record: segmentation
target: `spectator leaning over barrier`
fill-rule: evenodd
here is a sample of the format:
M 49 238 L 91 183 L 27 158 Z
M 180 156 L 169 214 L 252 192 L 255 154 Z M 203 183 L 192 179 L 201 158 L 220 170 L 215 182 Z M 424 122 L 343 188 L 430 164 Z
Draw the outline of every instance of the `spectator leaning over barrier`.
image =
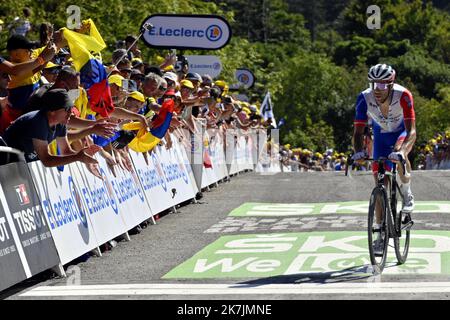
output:
M 21 150 L 25 155 L 26 162 L 41 160 L 44 166 L 51 167 L 65 165 L 76 161 L 80 161 L 87 164 L 98 163 L 92 156 L 99 149 L 95 147 L 85 148 L 76 153 L 70 147 L 67 137 L 67 130 L 66 126 L 71 114 L 73 103 L 70 99 L 66 90 L 62 89 L 53 89 L 46 92 L 42 97 L 42 101 L 46 107 L 40 110 L 27 113 L 17 119 L 6 131 L 4 135 L 4 139 L 8 146 Z M 61 155 L 51 155 L 49 152 L 49 144 L 56 139 Z
M 114 110 L 110 115 L 111 118 L 115 118 L 118 120 L 122 120 L 127 119 L 141 122 L 143 125 L 148 126 L 147 120 L 144 116 L 134 112 L 132 112 L 124 108 L 128 95 L 128 94 L 124 87 L 123 87 L 125 79 L 119 75 L 114 75 L 107 78 L 111 89 L 111 95 L 116 106 Z
M 201 117 L 200 107 L 202 107 L 205 103 L 202 98 L 206 97 L 209 91 L 207 88 L 202 89 L 201 90 L 200 85 L 202 82 L 202 77 L 197 73 L 191 73 L 193 72 L 189 73 L 185 76 L 185 80 L 189 80 L 193 85 L 194 87 L 192 93 L 193 98 L 197 98 L 195 102 L 192 106 L 192 115 L 196 118 Z
M 145 102 L 145 98 L 143 94 L 142 93 L 137 91 L 132 91 L 134 92 L 131 92 L 126 101 L 125 106 L 126 109 L 132 112 L 137 113 L 141 110 Z
M 71 141 L 80 139 L 87 135 L 94 134 L 106 137 L 113 135 L 112 127 L 114 126 L 106 121 L 95 121 L 85 119 L 88 114 L 95 114 L 90 109 L 87 100 L 87 95 L 84 89 L 80 87 L 79 73 L 70 67 L 64 66 L 58 74 L 54 84 L 47 84 L 42 86 L 37 90 L 33 94 L 28 101 L 26 109 L 28 112 L 42 109 L 45 105 L 42 99 L 44 95 L 48 90 L 55 89 L 63 89 L 67 91 L 69 98 L 73 103 L 73 106 L 78 110 L 74 110 L 75 115 L 71 116 L 67 127 L 82 130 L 71 132 L 70 137 Z
M 149 73 L 145 78 L 142 84 L 142 89 L 143 93 L 146 98 L 146 101 L 142 112 L 147 118 L 151 118 L 161 107 L 155 100 L 160 97 L 167 89 L 167 82 L 160 76 L 154 73 Z

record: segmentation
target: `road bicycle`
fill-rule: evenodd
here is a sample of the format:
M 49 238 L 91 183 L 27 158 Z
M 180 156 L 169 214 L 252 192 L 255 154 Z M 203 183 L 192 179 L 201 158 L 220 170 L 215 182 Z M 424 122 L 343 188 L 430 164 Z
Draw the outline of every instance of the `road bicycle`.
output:
M 389 239 L 393 239 L 395 252 L 398 264 L 404 264 L 408 256 L 410 241 L 410 231 L 414 223 L 411 218 L 411 212 L 402 212 L 402 202 L 404 197 L 397 182 L 397 167 L 396 163 L 392 163 L 392 171 L 387 171 L 384 164 L 389 160 L 386 158 L 380 158 L 377 160 L 366 158 L 366 160 L 378 163 L 377 184 L 371 193 L 368 214 L 368 243 L 371 263 L 375 273 L 381 273 L 385 267 L 389 243 Z M 376 215 L 377 209 L 381 214 L 381 223 L 376 225 Z M 405 173 L 406 171 L 405 167 L 406 161 L 403 159 L 400 163 Z M 381 246 L 381 254 L 379 249 L 375 250 L 374 246 Z

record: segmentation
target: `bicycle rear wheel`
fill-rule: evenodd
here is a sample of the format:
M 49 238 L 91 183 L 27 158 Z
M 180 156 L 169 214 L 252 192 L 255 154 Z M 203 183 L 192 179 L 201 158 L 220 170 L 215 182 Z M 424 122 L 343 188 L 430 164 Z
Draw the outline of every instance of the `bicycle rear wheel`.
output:
M 401 211 L 402 205 L 402 201 L 403 197 L 397 185 L 396 199 L 393 199 L 392 208 L 394 210 L 396 210 L 395 219 L 394 225 L 397 236 L 394 237 L 394 243 L 395 253 L 397 258 L 398 264 L 402 264 L 406 261 L 408 254 L 409 250 L 410 238 L 410 225 L 407 223 L 402 225 L 402 221 L 405 217 L 407 222 L 411 220 L 410 213 L 404 213 Z
M 368 244 L 371 263 L 374 269 L 374 272 L 382 272 L 386 263 L 389 240 L 389 229 L 387 220 L 388 210 L 386 201 L 385 190 L 378 187 L 375 187 L 371 195 L 368 216 Z M 381 211 L 381 222 L 380 227 L 376 226 L 376 213 L 377 209 Z

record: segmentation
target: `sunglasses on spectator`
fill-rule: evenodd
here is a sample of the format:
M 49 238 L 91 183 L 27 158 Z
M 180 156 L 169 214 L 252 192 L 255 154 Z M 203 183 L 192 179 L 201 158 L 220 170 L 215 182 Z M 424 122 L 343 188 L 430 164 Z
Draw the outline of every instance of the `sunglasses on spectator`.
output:
M 160 85 L 158 89 L 161 91 L 166 91 L 167 89 L 167 87 L 166 87 L 162 85 L 161 86 Z
M 175 85 L 175 82 L 171 81 L 166 79 L 166 81 L 168 85 L 168 86 L 172 86 Z
M 375 82 L 371 82 L 370 85 L 371 89 L 374 90 L 387 90 L 391 87 L 393 83 L 387 83 Z

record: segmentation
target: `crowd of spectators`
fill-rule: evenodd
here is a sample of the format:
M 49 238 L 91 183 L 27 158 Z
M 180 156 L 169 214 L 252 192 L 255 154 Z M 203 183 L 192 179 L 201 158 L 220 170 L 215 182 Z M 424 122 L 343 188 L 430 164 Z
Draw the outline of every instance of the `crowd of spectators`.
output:
M 426 144 L 420 144 L 418 152 L 418 169 L 421 170 L 444 169 L 450 169 L 450 150 L 449 146 L 450 140 L 450 130 L 446 130 L 448 131 L 436 133 L 433 138 L 429 140 Z
M 90 52 L 97 62 L 106 71 L 108 86 L 102 91 L 109 92 L 113 107 L 103 112 L 98 110 L 98 101 L 94 101 L 93 85 L 86 81 L 86 71 L 77 66 L 77 59 L 68 43 L 69 31 L 65 28 L 54 30 L 51 23 L 45 22 L 40 25 L 40 41 L 31 41 L 20 27 L 9 28 L 10 35 L 6 45 L 7 54 L 0 58 L 0 133 L 5 145 L 24 151 L 26 162 L 41 160 L 45 166 L 58 167 L 77 161 L 83 162 L 92 173 L 101 179 L 97 161 L 93 155 L 97 153 L 104 157 L 113 174 L 117 166 L 131 171 L 132 167 L 128 151 L 130 143 L 138 135 L 136 130 L 126 125 L 134 123 L 149 132 L 169 118 L 169 126 L 157 142 L 171 149 L 172 143 L 169 133 L 172 133 L 190 149 L 190 133 L 199 132 L 199 123 L 206 123 L 206 129 L 214 129 L 223 132 L 228 129 L 270 128 L 271 119 L 264 121 L 257 105 L 239 100 L 230 94 L 228 83 L 205 74 L 201 75 L 190 71 L 187 60 L 171 51 L 164 54 L 151 65 L 139 48 L 139 37 L 130 35 L 118 42 L 110 61 L 103 61 L 101 52 Z M 91 20 L 85 20 L 75 32 L 88 36 L 96 28 Z M 144 156 L 153 150 L 142 150 Z
M 282 170 L 288 169 L 293 172 L 322 171 L 344 171 L 347 164 L 348 155 L 342 152 L 338 152 L 332 149 L 328 149 L 323 153 L 319 152 L 315 152 L 306 148 L 291 148 L 290 143 L 280 147 L 279 155 L 280 153 L 280 162 Z M 365 166 L 359 166 L 356 170 L 366 170 Z
M 290 168 L 290 171 L 338 171 L 345 170 L 348 160 L 352 155 L 348 153 L 334 151 L 330 149 L 323 153 L 311 151 L 311 150 L 299 148 L 293 148 L 288 144 L 280 147 L 280 162 L 282 168 Z M 436 133 L 433 138 L 426 143 L 421 144 L 417 149 L 418 151 L 416 165 L 415 169 L 422 170 L 445 169 L 450 169 L 450 130 Z M 353 171 L 371 171 L 371 162 L 367 161 L 360 163 L 353 163 L 351 167 Z M 370 139 L 366 142 L 370 144 Z M 369 148 L 369 155 L 370 153 L 371 148 Z

